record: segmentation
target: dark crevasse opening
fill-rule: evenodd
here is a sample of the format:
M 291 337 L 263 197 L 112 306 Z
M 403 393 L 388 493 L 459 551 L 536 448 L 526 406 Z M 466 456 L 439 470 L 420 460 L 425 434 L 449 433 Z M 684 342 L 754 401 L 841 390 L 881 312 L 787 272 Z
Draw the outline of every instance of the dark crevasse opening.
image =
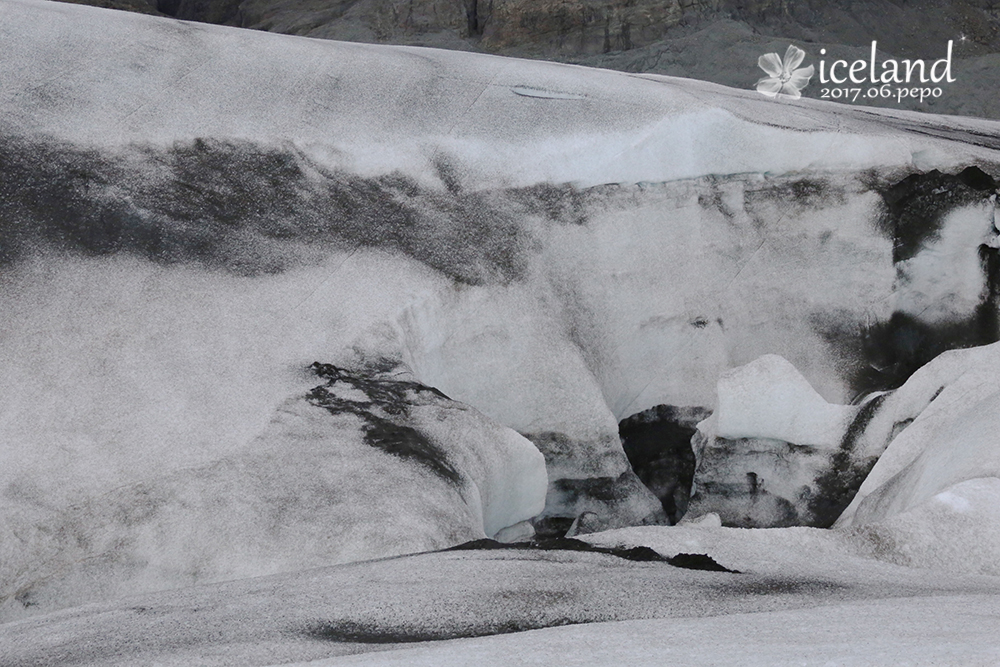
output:
M 619 422 L 619 433 L 623 448 L 633 470 L 646 487 L 658 498 L 671 524 L 676 524 L 685 514 L 690 496 L 695 469 L 695 458 L 691 445 L 691 438 L 695 433 L 697 424 L 712 413 L 705 408 L 659 405 L 633 415 Z

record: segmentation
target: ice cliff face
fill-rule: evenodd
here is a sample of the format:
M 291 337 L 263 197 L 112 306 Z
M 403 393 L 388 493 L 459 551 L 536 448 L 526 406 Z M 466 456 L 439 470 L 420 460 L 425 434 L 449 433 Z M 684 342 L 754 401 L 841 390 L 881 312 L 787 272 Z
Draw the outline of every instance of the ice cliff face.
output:
M 882 450 L 859 456 L 855 451 L 855 441 L 883 397 L 877 395 L 861 407 L 834 405 L 824 401 L 788 361 L 774 355 L 766 355 L 749 364 L 723 374 L 718 383 L 718 406 L 713 416 L 700 423 L 692 442 L 698 461 L 690 510 L 692 516 L 716 512 L 724 524 L 750 528 L 804 525 L 828 527 L 837 519 Z
M 995 196 L 1000 140 L 996 123 L 865 111 L 814 102 L 788 104 L 707 84 L 439 51 L 313 41 L 25 0 L 4 0 L 0 19 L 5 73 L 0 85 L 0 260 L 2 264 L 0 339 L 0 438 L 7 463 L 0 475 L 5 516 L 65 515 L 149 483 L 201 498 L 186 470 L 213 472 L 251 455 L 291 406 L 304 431 L 291 439 L 343 439 L 330 418 L 352 421 L 351 451 L 380 454 L 358 443 L 358 419 L 302 399 L 316 384 L 303 373 L 315 359 L 343 368 L 392 367 L 522 434 L 542 450 L 549 478 L 544 512 L 534 504 L 540 470 L 514 434 L 492 425 L 477 443 L 509 447 L 451 468 L 477 485 L 480 496 L 425 463 L 381 451 L 384 465 L 408 465 L 403 476 L 445 495 L 448 516 L 422 537 L 376 540 L 374 549 L 397 554 L 500 529 L 536 514 L 566 520 L 593 511 L 603 527 L 675 520 L 683 492 L 669 509 L 634 473 L 619 441 L 619 421 L 660 405 L 715 411 L 716 383 L 725 371 L 775 353 L 794 366 L 823 402 L 845 405 L 866 392 L 895 388 L 942 350 L 997 340 Z M 260 491 L 234 481 L 248 503 L 267 513 L 272 492 L 306 483 L 294 475 Z M 106 508 L 73 519 L 97 532 Z M 19 569 L 28 548 L 12 547 L 4 568 Z M 500 466 L 502 481 L 479 482 Z M 656 493 L 673 496 L 669 480 Z

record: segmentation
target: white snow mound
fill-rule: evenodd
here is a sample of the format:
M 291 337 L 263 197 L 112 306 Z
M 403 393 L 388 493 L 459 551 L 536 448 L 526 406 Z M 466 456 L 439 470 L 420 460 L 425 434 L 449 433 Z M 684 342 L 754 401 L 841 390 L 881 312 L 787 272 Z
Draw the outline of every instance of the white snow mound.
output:
M 825 448 L 837 448 L 847 425 L 857 411 L 856 407 L 832 404 L 825 400 L 790 362 L 778 355 L 768 354 L 723 374 L 717 383 L 718 407 L 715 413 L 698 428 L 704 432 L 711 431 L 711 435 L 728 439 L 745 438 L 773 439 L 801 445 L 809 445 Z

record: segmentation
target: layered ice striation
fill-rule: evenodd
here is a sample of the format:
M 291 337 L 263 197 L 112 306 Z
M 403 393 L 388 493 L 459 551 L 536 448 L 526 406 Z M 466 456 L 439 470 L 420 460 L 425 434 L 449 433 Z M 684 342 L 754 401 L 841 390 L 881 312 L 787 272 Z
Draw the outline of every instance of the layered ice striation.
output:
M 698 461 L 689 519 L 714 512 L 728 525 L 751 527 L 806 525 L 850 527 L 913 523 L 917 519 L 940 522 L 935 507 L 945 505 L 954 513 L 979 512 L 985 501 L 962 500 L 968 495 L 987 498 L 1000 475 L 995 418 L 998 392 L 992 379 L 1000 369 L 1000 347 L 995 344 L 945 352 L 912 375 L 900 389 L 869 395 L 856 406 L 832 406 L 819 397 L 788 362 L 772 354 L 726 374 L 719 380 L 719 409 L 701 424 L 692 441 Z
M 718 409 L 698 426 L 692 442 L 697 463 L 688 520 L 710 513 L 718 514 L 724 525 L 756 528 L 804 525 L 827 527 L 832 524 L 850 501 L 881 451 L 873 450 L 858 451 L 857 440 L 885 396 L 875 395 L 858 407 L 829 404 L 788 361 L 776 355 L 766 355 L 748 364 L 723 374 L 718 383 Z

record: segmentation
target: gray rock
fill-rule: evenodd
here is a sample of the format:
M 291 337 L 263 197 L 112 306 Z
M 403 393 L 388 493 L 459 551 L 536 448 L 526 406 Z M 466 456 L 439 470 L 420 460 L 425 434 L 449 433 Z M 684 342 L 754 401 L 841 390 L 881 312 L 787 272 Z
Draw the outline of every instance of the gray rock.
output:
M 744 89 L 751 88 L 762 75 L 756 59 L 765 52 L 783 53 L 790 42 L 803 47 L 810 57 L 805 64 L 816 64 L 824 48 L 826 61 L 868 59 L 871 41 L 878 41 L 878 58 L 934 60 L 943 56 L 947 40 L 954 40 L 953 77 L 939 98 L 918 100 L 862 96 L 851 103 L 901 109 L 999 118 L 994 95 L 1000 87 L 1000 18 L 990 4 L 968 0 L 944 4 L 925 2 L 899 4 L 888 0 L 839 1 L 820 3 L 720 0 L 615 0 L 611 2 L 535 0 L 295 0 L 149 0 L 81 0 L 87 4 L 144 12 L 158 12 L 179 18 L 327 39 L 404 44 L 542 58 L 618 70 L 694 78 Z M 802 95 L 815 98 L 825 96 L 817 75 Z

